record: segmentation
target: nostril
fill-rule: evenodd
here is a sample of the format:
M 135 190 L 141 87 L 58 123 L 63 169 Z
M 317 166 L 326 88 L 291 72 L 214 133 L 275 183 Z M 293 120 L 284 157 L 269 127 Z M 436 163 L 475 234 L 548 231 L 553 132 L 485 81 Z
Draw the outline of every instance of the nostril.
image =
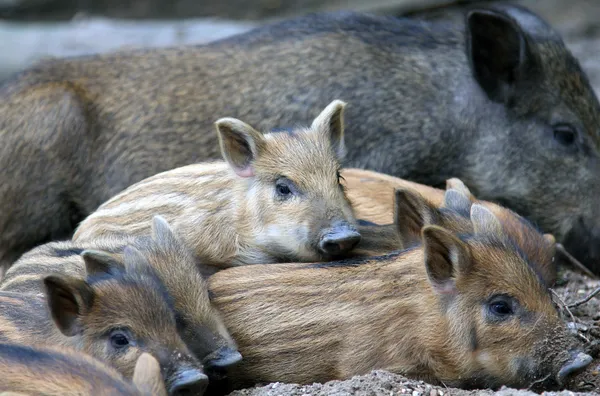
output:
M 322 242 L 321 247 L 324 252 L 324 253 L 331 254 L 335 254 L 340 253 L 341 249 L 339 245 L 336 241 L 330 240 L 326 240 Z
M 344 253 L 349 251 L 357 245 L 360 241 L 361 237 L 359 233 L 355 231 L 349 232 L 341 232 L 329 234 L 322 238 L 319 246 L 321 251 L 326 254 L 330 255 L 334 255 Z
M 205 391 L 208 385 L 208 377 L 204 374 L 196 370 L 188 370 L 178 374 L 176 379 L 172 382 L 169 394 L 175 396 L 202 395 Z

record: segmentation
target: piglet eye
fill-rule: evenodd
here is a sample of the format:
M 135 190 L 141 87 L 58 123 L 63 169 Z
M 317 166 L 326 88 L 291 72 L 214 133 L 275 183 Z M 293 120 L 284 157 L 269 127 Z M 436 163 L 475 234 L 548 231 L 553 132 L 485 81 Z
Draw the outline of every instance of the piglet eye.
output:
M 285 199 L 292 197 L 294 194 L 293 183 L 288 179 L 284 177 L 280 177 L 275 184 L 275 190 L 277 197 Z
M 490 304 L 490 310 L 494 315 L 501 316 L 507 316 L 512 314 L 513 312 L 512 308 L 507 302 L 503 301 L 497 301 L 499 302 L 494 302 Z
M 276 187 L 278 195 L 283 195 L 283 196 L 291 194 L 291 191 L 287 185 L 283 184 L 278 184 Z
M 113 331 L 112 331 L 109 337 L 110 341 L 112 347 L 116 349 L 121 349 L 125 348 L 130 345 L 130 341 L 128 336 L 125 331 L 119 330 L 115 330 Z

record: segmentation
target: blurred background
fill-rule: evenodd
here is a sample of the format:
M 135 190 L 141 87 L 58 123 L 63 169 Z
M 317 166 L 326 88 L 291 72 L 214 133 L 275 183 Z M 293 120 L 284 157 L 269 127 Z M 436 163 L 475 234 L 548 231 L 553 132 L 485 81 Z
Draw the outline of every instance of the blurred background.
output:
M 140 47 L 156 47 L 187 44 L 199 44 L 245 31 L 261 24 L 312 12 L 348 9 L 415 18 L 457 18 L 465 7 L 490 0 L 459 0 L 453 1 L 431 0 L 0 0 L 0 81 L 40 59 L 49 56 L 60 57 L 90 54 Z M 597 91 L 600 92 L 600 0 L 517 0 L 511 2 L 526 6 L 543 16 L 561 32 L 567 44 L 582 63 Z

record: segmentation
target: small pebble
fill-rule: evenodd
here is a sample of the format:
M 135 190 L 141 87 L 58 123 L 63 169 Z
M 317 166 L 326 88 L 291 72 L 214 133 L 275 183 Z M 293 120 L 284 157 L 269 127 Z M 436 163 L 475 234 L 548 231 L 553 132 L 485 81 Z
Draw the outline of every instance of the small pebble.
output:
M 421 396 L 421 392 L 415 390 L 415 391 L 412 392 L 412 396 Z
M 391 383 L 387 381 L 385 381 L 381 383 L 381 387 L 384 389 L 389 390 L 391 390 L 393 387 Z
M 430 392 L 430 396 L 437 396 L 438 394 L 437 390 L 433 389 Z

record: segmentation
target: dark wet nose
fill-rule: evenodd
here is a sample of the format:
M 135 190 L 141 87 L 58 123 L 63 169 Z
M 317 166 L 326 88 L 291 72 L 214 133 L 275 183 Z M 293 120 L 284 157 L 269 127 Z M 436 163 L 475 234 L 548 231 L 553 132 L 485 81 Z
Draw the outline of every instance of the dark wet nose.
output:
M 587 367 L 592 361 L 592 357 L 582 352 L 578 351 L 572 351 L 571 354 L 571 359 L 564 364 L 559 371 L 557 375 L 557 382 L 561 385 L 563 385 L 566 379 L 573 374 Z
M 174 396 L 199 396 L 203 395 L 208 385 L 208 378 L 205 374 L 198 370 L 192 369 L 182 370 L 175 374 L 175 378 L 170 382 L 169 391 L 169 395 Z
M 204 365 L 205 369 L 224 368 L 234 365 L 238 363 L 242 360 L 242 355 L 237 351 L 231 348 L 227 347 L 222 347 L 217 350 L 206 357 L 204 361 Z
M 324 233 L 319 243 L 319 250 L 326 255 L 337 255 L 348 252 L 356 246 L 361 241 L 361 235 L 355 228 L 348 225 L 340 225 L 331 228 L 328 232 Z

